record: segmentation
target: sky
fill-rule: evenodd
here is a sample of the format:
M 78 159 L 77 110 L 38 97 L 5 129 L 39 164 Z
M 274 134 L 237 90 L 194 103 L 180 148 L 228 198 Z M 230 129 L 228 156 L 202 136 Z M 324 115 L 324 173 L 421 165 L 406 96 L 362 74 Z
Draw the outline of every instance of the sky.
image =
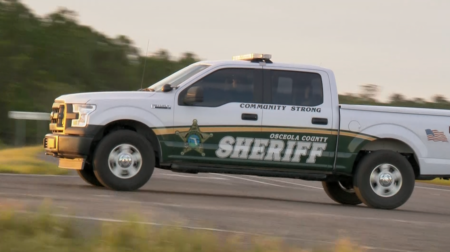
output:
M 450 0 L 444 0 L 252 0 L 228 0 L 224 1 L 200 0 L 22 0 L 36 15 L 44 15 L 63 7 L 75 11 L 81 24 L 88 25 L 109 36 L 125 35 L 134 41 L 136 47 L 144 53 L 149 42 L 149 53 L 162 49 L 168 50 L 175 58 L 186 52 L 192 52 L 202 59 L 209 60 L 231 59 L 235 55 L 250 53 L 265 53 L 272 54 L 272 60 L 278 62 L 317 65 L 334 70 L 339 93 L 359 92 L 362 84 L 375 84 L 381 87 L 379 99 L 384 101 L 393 93 L 399 93 L 409 98 L 419 97 L 429 99 L 436 94 L 441 94 L 450 99 L 450 79 L 446 76 L 450 71 Z

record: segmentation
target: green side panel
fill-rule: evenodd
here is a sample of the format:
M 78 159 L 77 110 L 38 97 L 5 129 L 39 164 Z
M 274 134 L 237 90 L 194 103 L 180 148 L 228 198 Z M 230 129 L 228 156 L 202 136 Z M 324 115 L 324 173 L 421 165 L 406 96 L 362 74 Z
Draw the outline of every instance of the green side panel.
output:
M 202 127 L 195 124 L 189 126 L 161 129 L 163 133 L 158 135 L 162 150 L 164 162 L 184 162 L 202 164 L 213 164 L 232 165 L 244 167 L 258 167 L 262 169 L 267 168 L 286 171 L 299 170 L 323 172 L 331 172 L 333 167 L 335 157 L 337 132 L 329 130 L 320 130 L 312 128 L 282 128 L 272 127 L 268 128 L 237 126 L 214 126 Z M 336 168 L 335 172 L 342 174 L 352 174 L 353 166 L 359 152 L 367 143 L 377 139 L 374 137 L 341 130 L 337 151 Z M 277 153 L 271 152 L 269 147 L 276 140 L 282 147 L 272 147 L 279 148 Z M 224 138 L 231 139 L 227 144 L 228 152 L 219 145 Z M 248 145 L 248 151 L 235 152 L 235 147 Z M 251 158 L 255 148 L 259 149 L 260 159 Z M 297 155 L 297 159 L 295 159 L 297 149 L 306 148 L 302 153 Z M 265 141 L 266 145 L 258 148 L 257 142 Z M 247 138 L 242 144 L 237 144 L 239 138 Z M 220 157 L 217 151 L 229 154 Z M 319 148 L 321 154 L 316 154 Z
M 277 129 L 272 127 L 268 130 L 261 131 L 259 127 L 251 127 L 246 130 L 238 131 L 246 128 L 241 126 L 231 127 L 229 126 L 222 128 L 218 126 L 209 133 L 201 128 L 203 127 L 188 130 L 159 135 L 159 139 L 161 144 L 164 162 L 174 162 L 172 161 L 206 164 L 216 164 L 231 165 L 247 167 L 274 168 L 286 171 L 298 169 L 313 171 L 331 172 L 334 161 L 334 155 L 336 143 L 336 136 L 330 131 L 321 129 L 318 133 L 316 129 L 292 128 L 280 128 L 279 132 Z M 218 156 L 217 151 L 223 150 L 219 147 L 219 143 L 226 137 L 230 137 L 234 140 L 234 144 L 229 145 L 232 149 L 231 154 L 224 158 Z M 250 139 L 249 151 L 238 152 L 242 155 L 238 158 L 232 158 L 232 157 L 238 138 L 245 138 Z M 263 160 L 256 160 L 250 158 L 255 148 L 255 143 L 257 139 L 268 142 L 267 146 L 262 148 Z M 296 155 L 297 142 L 309 146 L 302 155 L 299 155 L 299 161 L 293 160 Z M 281 151 L 274 153 L 269 151 L 272 141 L 283 142 Z M 285 132 L 294 130 L 298 130 L 300 132 Z M 323 150 L 319 147 L 325 147 Z M 210 129 L 215 127 L 207 127 Z
M 353 167 L 359 152 L 366 144 L 376 139 L 375 137 L 365 136 L 365 138 L 345 136 L 341 135 L 339 138 L 338 148 L 337 149 L 336 172 L 342 174 L 346 174 L 351 175 L 353 172 Z

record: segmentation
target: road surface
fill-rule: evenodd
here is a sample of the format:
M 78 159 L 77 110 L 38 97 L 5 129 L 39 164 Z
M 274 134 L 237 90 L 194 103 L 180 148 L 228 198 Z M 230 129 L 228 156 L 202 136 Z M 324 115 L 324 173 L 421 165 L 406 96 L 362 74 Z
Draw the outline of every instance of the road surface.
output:
M 406 204 L 395 210 L 381 210 L 371 209 L 364 206 L 344 206 L 335 203 L 327 197 L 319 182 L 313 182 L 291 179 L 211 174 L 185 174 L 156 169 L 152 179 L 137 192 L 118 192 L 86 185 L 77 175 L 53 176 L 0 174 L 0 204 L 20 205 L 32 211 L 46 199 L 51 199 L 56 210 L 61 216 L 82 219 L 87 221 L 110 220 L 117 220 L 126 213 L 136 212 L 142 215 L 149 225 L 174 225 L 220 233 L 240 233 L 246 235 L 263 235 L 280 237 L 285 240 L 308 248 L 331 245 L 339 238 L 349 237 L 353 241 L 374 251 L 450 251 L 450 187 L 428 185 L 418 183 L 412 196 Z

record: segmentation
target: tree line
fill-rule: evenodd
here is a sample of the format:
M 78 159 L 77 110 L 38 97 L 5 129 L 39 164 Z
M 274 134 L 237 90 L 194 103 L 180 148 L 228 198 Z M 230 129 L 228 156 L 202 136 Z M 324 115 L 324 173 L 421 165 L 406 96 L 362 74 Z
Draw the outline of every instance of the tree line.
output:
M 91 28 L 78 23 L 74 12 L 66 9 L 60 9 L 43 17 L 37 16 L 18 0 L 0 0 L 0 121 L 5 123 L 0 123 L 0 142 L 5 142 L 10 144 L 13 140 L 15 123 L 8 119 L 8 111 L 20 111 L 49 112 L 53 101 L 59 95 L 78 92 L 126 90 L 136 90 L 140 88 L 142 79 L 144 79 L 143 87 L 147 87 L 170 74 L 186 66 L 199 60 L 195 54 L 185 53 L 175 61 L 166 50 L 161 50 L 146 58 L 146 66 L 144 71 L 144 62 L 145 56 L 141 54 L 130 39 L 124 36 L 111 38 Z M 28 138 L 35 138 L 35 128 L 32 122 L 27 123 Z M 146 75 L 142 78 L 143 71 Z
M 434 96 L 428 101 L 422 98 L 418 98 L 408 99 L 404 95 L 397 93 L 391 94 L 387 102 L 381 102 L 376 99 L 379 91 L 379 86 L 372 84 L 361 85 L 361 90 L 359 94 L 355 94 L 349 93 L 339 95 L 339 102 L 342 104 L 353 104 L 370 105 L 385 106 L 408 107 L 422 108 L 445 109 L 450 109 L 450 102 L 443 96 L 439 94 Z
M 142 86 L 146 87 L 182 68 L 199 60 L 195 54 L 187 52 L 177 59 L 173 59 L 167 51 L 161 50 L 150 55 L 143 55 L 126 36 L 109 37 L 89 27 L 78 23 L 76 13 L 67 9 L 59 9 L 52 13 L 42 17 L 36 15 L 19 0 L 0 0 L 0 123 L 0 143 L 12 144 L 16 125 L 12 120 L 8 120 L 8 111 L 20 111 L 49 112 L 54 99 L 60 95 L 69 93 L 112 90 L 137 90 L 141 85 L 141 79 L 145 80 Z M 399 94 L 393 95 L 390 103 L 381 103 L 376 100 L 377 86 L 373 85 L 364 85 L 361 94 L 348 94 L 340 95 L 340 103 L 405 106 L 441 108 L 446 109 L 450 108 L 450 104 L 443 96 L 436 96 L 431 103 L 420 99 L 408 100 Z M 27 138 L 39 141 L 39 136 L 33 123 L 27 123 Z

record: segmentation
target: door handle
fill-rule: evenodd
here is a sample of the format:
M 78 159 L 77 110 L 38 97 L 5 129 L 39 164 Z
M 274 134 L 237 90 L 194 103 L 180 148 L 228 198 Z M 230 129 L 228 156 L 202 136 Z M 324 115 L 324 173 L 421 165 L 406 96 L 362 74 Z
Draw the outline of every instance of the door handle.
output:
M 326 118 L 312 118 L 312 124 L 327 125 L 328 123 L 328 119 Z
M 244 113 L 241 115 L 241 119 L 244 120 L 249 120 L 254 121 L 258 120 L 258 115 L 256 114 L 250 114 Z

